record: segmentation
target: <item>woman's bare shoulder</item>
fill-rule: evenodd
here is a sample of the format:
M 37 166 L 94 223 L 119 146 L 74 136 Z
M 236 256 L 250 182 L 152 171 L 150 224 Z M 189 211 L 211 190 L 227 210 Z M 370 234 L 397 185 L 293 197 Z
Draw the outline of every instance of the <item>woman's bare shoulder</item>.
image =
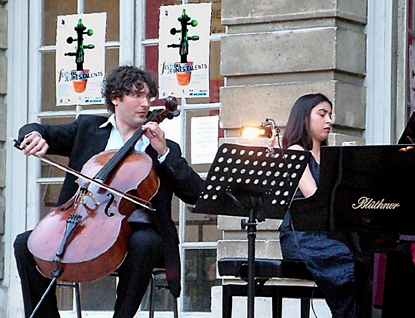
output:
M 288 148 L 288 149 L 293 150 L 300 150 L 304 151 L 304 147 L 301 146 L 297 144 L 296 144 L 294 145 L 293 145 L 289 147 Z

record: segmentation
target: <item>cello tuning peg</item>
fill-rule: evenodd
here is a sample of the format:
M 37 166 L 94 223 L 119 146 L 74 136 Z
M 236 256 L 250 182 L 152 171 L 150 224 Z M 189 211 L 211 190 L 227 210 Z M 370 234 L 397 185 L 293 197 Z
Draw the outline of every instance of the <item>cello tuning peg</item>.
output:
M 178 103 L 177 100 L 174 96 L 168 96 L 165 101 L 165 108 L 171 111 L 173 111 L 177 110 Z
M 176 109 L 176 110 L 171 111 L 165 116 L 169 119 L 174 119 L 172 118 L 176 117 L 180 115 L 180 111 Z

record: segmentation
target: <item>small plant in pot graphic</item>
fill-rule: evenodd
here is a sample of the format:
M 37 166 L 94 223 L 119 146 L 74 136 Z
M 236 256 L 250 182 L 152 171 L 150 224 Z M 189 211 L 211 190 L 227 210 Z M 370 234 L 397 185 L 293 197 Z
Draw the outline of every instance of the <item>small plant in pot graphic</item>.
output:
M 69 37 L 67 39 L 67 43 L 71 44 L 76 41 L 76 52 L 70 52 L 63 54 L 66 56 L 75 56 L 76 70 L 71 70 L 71 76 L 73 80 L 74 89 L 76 93 L 81 93 L 85 91 L 89 75 L 89 70 L 83 68 L 84 61 L 85 49 L 94 49 L 95 46 L 92 44 L 84 45 L 84 34 L 90 36 L 94 33 L 92 29 L 87 29 L 83 24 L 81 19 L 79 19 L 77 24 L 74 29 L 77 33 L 77 38 Z
M 181 29 L 172 28 L 169 32 L 173 35 L 180 33 L 180 44 L 170 44 L 166 46 L 169 48 L 179 48 L 180 62 L 176 62 L 174 65 L 177 80 L 179 85 L 184 86 L 189 85 L 191 78 L 191 73 L 193 69 L 193 62 L 187 59 L 189 51 L 189 41 L 195 41 L 199 40 L 199 36 L 195 35 L 191 36 L 188 35 L 188 25 L 195 27 L 199 24 L 196 20 L 192 20 L 187 14 L 185 9 L 183 9 L 182 14 L 178 19 L 181 25 Z

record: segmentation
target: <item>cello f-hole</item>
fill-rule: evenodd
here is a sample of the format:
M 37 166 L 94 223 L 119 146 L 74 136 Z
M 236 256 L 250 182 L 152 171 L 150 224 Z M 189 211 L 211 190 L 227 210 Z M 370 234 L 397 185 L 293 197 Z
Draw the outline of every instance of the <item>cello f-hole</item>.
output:
M 106 206 L 104 212 L 105 210 L 105 214 L 109 217 L 113 217 L 114 215 L 115 214 L 111 212 L 110 214 L 109 209 L 112 204 L 114 200 L 114 195 L 111 193 L 107 193 L 107 196 L 111 197 L 110 198 L 110 199 Z
M 71 208 L 74 204 L 73 200 L 71 203 L 71 204 L 65 207 L 63 207 L 62 206 L 61 211 L 64 212 Z

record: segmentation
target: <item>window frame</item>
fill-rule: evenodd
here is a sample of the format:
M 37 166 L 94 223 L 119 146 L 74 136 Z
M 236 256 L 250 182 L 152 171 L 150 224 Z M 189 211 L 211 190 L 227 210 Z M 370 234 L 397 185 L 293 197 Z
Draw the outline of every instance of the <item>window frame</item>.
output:
M 181 267 L 181 272 L 185 274 L 185 267 L 186 263 L 185 259 L 187 250 L 202 249 L 217 249 L 217 242 L 186 242 L 186 204 L 180 201 L 179 212 L 179 229 L 178 231 L 180 243 Z M 137 19 L 136 30 L 136 40 L 135 61 L 139 63 L 136 65 L 145 65 L 145 48 L 148 46 L 158 45 L 160 39 L 156 38 L 146 39 L 145 28 L 146 19 L 145 18 L 145 6 L 146 0 L 138 0 L 142 6 L 137 6 L 137 17 L 141 17 L 141 19 Z M 219 110 L 220 108 L 220 102 L 214 103 L 208 103 L 200 104 L 188 103 L 188 99 L 184 98 L 180 98 L 181 102 L 178 108 L 181 112 L 181 131 L 182 131 L 180 144 L 184 158 L 189 156 L 187 156 L 189 150 L 186 145 L 186 140 L 190 137 L 190 132 L 186 130 L 187 122 L 187 112 L 204 109 Z M 179 312 L 196 314 L 196 312 L 184 311 L 184 297 L 180 297 Z M 210 39 L 211 42 L 220 42 L 221 38 L 223 34 L 217 33 L 215 34 L 211 34 Z M 185 287 L 185 276 L 183 274 L 181 280 L 181 285 Z M 201 177 L 205 178 L 207 174 L 207 170 L 205 173 L 200 173 Z M 188 0 L 183 0 L 181 4 L 187 4 Z M 183 294 L 185 289 L 183 288 Z
M 6 102 L 14 107 L 12 114 L 8 114 L 8 135 L 15 136 L 20 127 L 29 122 L 39 122 L 43 119 L 48 119 L 60 117 L 76 117 L 82 114 L 103 114 L 107 112 L 103 109 L 91 109 L 75 106 L 73 110 L 42 111 L 41 107 L 42 95 L 41 81 L 43 55 L 57 51 L 55 45 L 42 45 L 42 22 L 44 13 L 44 0 L 35 0 L 28 2 L 24 0 L 16 0 L 9 3 L 11 24 L 9 24 L 10 32 L 9 56 L 9 93 Z M 7 219 L 11 225 L 7 246 L 11 246 L 16 235 L 34 227 L 40 220 L 39 214 L 41 202 L 39 200 L 42 185 L 54 184 L 63 182 L 63 178 L 41 178 L 41 161 L 35 158 L 27 158 L 15 150 L 9 142 L 8 147 L 8 167 L 7 171 L 8 185 L 6 189 L 6 202 L 13 202 L 13 209 L 8 206 Z M 122 0 L 120 4 L 120 41 L 106 42 L 106 49 L 119 48 L 119 64 L 126 64 L 145 65 L 144 54 L 145 46 L 158 44 L 158 39 L 143 39 L 144 29 L 145 0 Z M 182 243 L 180 250 L 183 257 L 186 249 L 216 249 L 217 242 L 185 242 L 185 213 L 186 205 L 180 201 L 179 228 L 179 236 Z M 183 114 L 180 126 L 183 132 L 181 142 L 183 153 L 187 154 L 186 141 L 190 134 L 186 130 L 186 113 L 196 109 L 212 109 L 219 110 L 221 103 L 195 104 L 190 104 L 183 98 L 179 109 Z M 20 284 L 14 263 L 9 264 L 10 277 L 10 295 L 20 292 Z M 9 296 L 9 304 L 12 312 L 22 312 L 23 307 L 19 298 Z M 84 14 L 84 4 L 86 0 L 77 0 L 77 14 Z M 220 41 L 222 34 L 211 34 L 211 41 Z M 71 311 L 61 313 L 63 318 L 72 316 Z M 9 250 L 7 260 L 13 260 L 13 252 Z M 182 273 L 186 262 L 182 258 Z M 179 305 L 179 309 L 182 313 L 183 300 Z M 103 313 L 98 317 L 106 317 L 109 313 Z M 135 39 L 132 41 L 122 41 L 122 39 Z M 18 194 L 10 189 L 19 189 Z M 206 177 L 207 172 L 200 175 Z M 195 311 L 190 313 L 198 315 Z

